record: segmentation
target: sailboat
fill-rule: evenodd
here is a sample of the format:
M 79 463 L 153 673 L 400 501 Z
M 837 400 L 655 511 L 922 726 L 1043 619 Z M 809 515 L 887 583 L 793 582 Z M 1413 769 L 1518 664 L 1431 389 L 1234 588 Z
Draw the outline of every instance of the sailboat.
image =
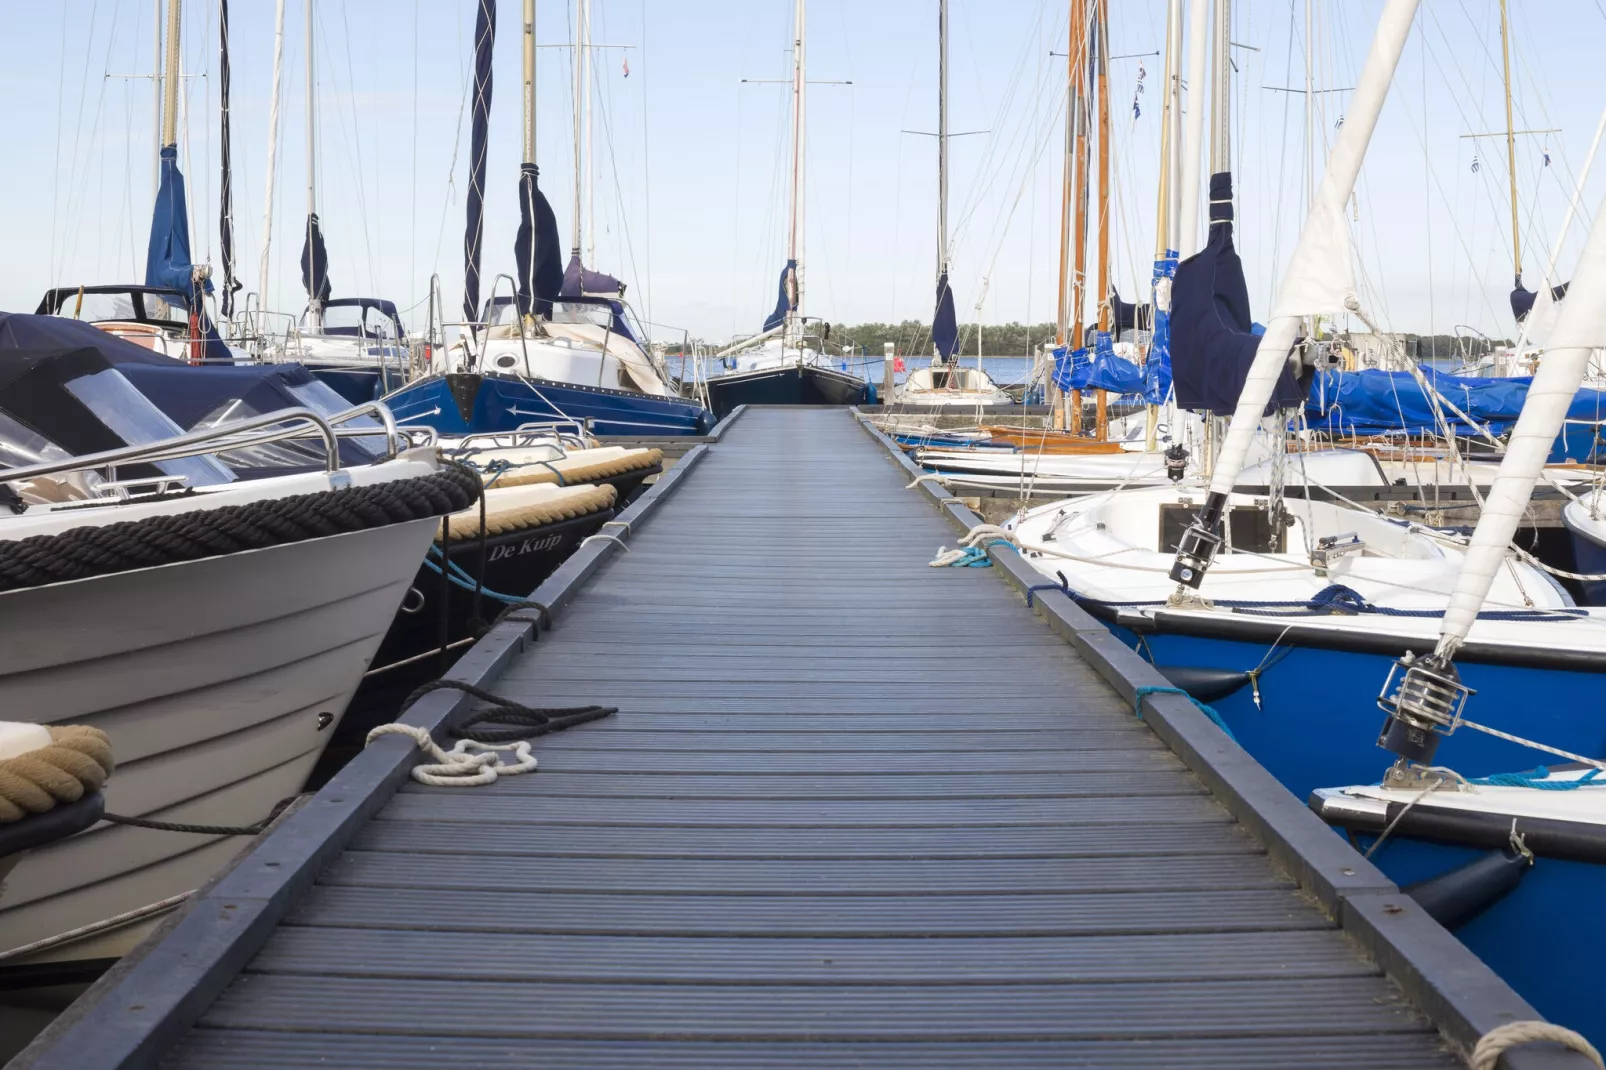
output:
M 523 100 L 522 159 L 519 184 L 520 223 L 515 240 L 516 279 L 509 279 L 509 293 L 493 294 L 480 306 L 483 193 L 496 21 L 494 0 L 479 0 L 475 36 L 475 85 L 465 253 L 464 318 L 472 325 L 443 353 L 434 373 L 384 397 L 400 423 L 433 427 L 444 435 L 510 432 L 532 422 L 575 421 L 602 435 L 649 436 L 703 434 L 711 428 L 714 418 L 700 405 L 679 397 L 647 350 L 648 338 L 619 293 L 609 296 L 583 292 L 565 295 L 555 215 L 539 187 L 536 153 L 534 2 L 525 0 L 523 26 Z
M 109 735 L 119 769 L 105 789 L 106 810 L 131 817 L 216 826 L 252 826 L 302 789 L 405 594 L 442 513 L 465 509 L 480 493 L 477 478 L 440 465 L 432 448 L 412 449 L 393 426 L 349 426 L 304 405 L 187 433 L 149 402 L 101 348 L 124 350 L 126 359 L 190 377 L 253 372 L 244 368 L 196 369 L 85 325 L 45 320 L 39 344 L 0 354 L 0 709 L 38 722 L 91 724 Z M 86 960 L 91 969 L 122 953 L 250 842 L 244 837 L 99 824 L 21 859 L 0 895 L 0 970 L 45 961 Z M 161 184 L 153 215 L 149 276 L 198 305 L 204 281 L 189 262 L 188 228 L 176 142 L 180 0 L 168 0 Z M 245 479 L 221 457 L 312 443 L 319 462 L 310 470 Z M 357 441 L 382 443 L 363 463 L 344 464 L 343 438 L 355 430 Z
M 712 409 L 721 417 L 742 404 L 809 404 L 848 405 L 872 402 L 875 389 L 860 377 L 832 366 L 822 350 L 830 326 L 803 314 L 803 211 L 805 146 L 806 60 L 806 0 L 795 0 L 792 56 L 789 200 L 786 262 L 781 272 L 776 306 L 763 323 L 761 332 L 714 354 L 705 382 Z
M 936 304 L 931 331 L 934 355 L 929 367 L 914 370 L 894 391 L 891 400 L 899 405 L 981 407 L 1013 404 L 1013 399 L 993 382 L 981 367 L 961 368 L 958 359 L 960 343 L 953 296 L 949 280 L 950 267 L 947 218 L 949 179 L 948 156 L 950 135 L 948 129 L 948 0 L 938 0 L 939 79 L 938 112 L 938 232 Z
M 1606 995 L 1594 968 L 1606 954 L 1606 918 L 1596 907 L 1606 892 L 1606 769 L 1600 683 L 1606 652 L 1599 611 L 1561 626 L 1522 624 L 1523 646 L 1566 657 L 1576 669 L 1530 674 L 1521 689 L 1487 690 L 1480 654 L 1489 644 L 1484 611 L 1551 445 L 1596 351 L 1606 343 L 1606 229 L 1598 210 L 1547 347 L 1442 619 L 1417 656 L 1406 655 L 1390 668 L 1376 702 L 1387 717 L 1379 739 L 1375 709 L 1357 705 L 1358 722 L 1327 738 L 1329 745 L 1357 746 L 1373 740 L 1398 758 L 1379 784 L 1359 784 L 1373 769 L 1314 793 L 1309 803 L 1324 819 L 1359 842 L 1375 862 L 1549 1020 L 1577 1031 L 1597 1047 L 1606 1047 Z M 1492 729 L 1508 732 L 1506 764 L 1491 767 L 1475 754 Z M 1568 686 L 1573 675 L 1592 678 L 1592 691 Z

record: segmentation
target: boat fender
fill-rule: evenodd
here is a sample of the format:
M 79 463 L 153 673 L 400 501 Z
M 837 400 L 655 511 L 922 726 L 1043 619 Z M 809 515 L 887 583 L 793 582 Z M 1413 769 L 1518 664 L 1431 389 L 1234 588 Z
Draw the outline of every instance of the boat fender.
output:
M 1249 683 L 1251 678 L 1249 672 L 1184 666 L 1157 666 L 1160 673 L 1175 686 L 1184 690 L 1193 698 L 1201 702 L 1210 703 L 1231 695 Z
M 1482 855 L 1471 862 L 1431 878 L 1406 886 L 1402 890 L 1424 908 L 1427 913 L 1447 929 L 1452 931 L 1473 920 L 1516 888 L 1530 867 L 1530 858 L 1507 849 L 1499 849 Z

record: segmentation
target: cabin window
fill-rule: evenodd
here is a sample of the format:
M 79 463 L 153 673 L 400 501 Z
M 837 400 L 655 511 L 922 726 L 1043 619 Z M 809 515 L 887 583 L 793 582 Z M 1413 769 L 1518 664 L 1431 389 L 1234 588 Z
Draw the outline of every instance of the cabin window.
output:
M 1256 553 L 1282 553 L 1286 551 L 1286 529 L 1280 526 L 1274 530 L 1267 512 L 1264 508 L 1236 507 L 1227 511 L 1231 545 L 1234 550 Z M 1162 504 L 1160 508 L 1160 548 L 1162 553 L 1174 553 L 1183 534 L 1193 522 L 1198 511 L 1194 506 L 1178 504 Z

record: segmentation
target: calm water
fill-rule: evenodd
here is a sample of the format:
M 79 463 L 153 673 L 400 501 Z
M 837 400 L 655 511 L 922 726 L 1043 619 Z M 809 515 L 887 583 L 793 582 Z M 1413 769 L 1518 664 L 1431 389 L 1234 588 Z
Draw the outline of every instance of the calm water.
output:
M 983 357 L 981 366 L 998 385 L 1007 386 L 1024 380 L 1031 370 L 1031 357 Z M 880 386 L 883 374 L 883 360 L 879 358 L 838 358 L 833 365 L 840 368 L 846 365 L 846 369 Z M 903 382 L 909 372 L 925 366 L 929 363 L 928 358 L 905 358 L 905 372 L 895 374 L 895 381 Z M 683 378 L 683 365 L 691 363 L 671 355 L 667 360 L 670 374 Z M 975 356 L 963 356 L 960 361 L 962 367 L 975 367 Z

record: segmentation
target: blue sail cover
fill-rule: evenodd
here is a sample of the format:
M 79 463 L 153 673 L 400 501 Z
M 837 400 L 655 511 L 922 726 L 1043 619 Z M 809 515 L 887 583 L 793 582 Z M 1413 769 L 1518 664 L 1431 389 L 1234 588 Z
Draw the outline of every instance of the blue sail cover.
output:
M 220 253 L 223 281 L 220 299 L 222 316 L 226 319 L 232 317 L 234 296 L 242 287 L 235 274 L 232 198 L 232 167 L 230 121 L 231 70 L 229 50 L 229 0 L 218 0 L 220 53 L 219 72 L 221 110 L 220 114 L 221 172 L 219 201 Z
M 492 59 L 496 25 L 496 0 L 479 0 L 475 32 L 474 77 L 474 95 L 472 109 L 471 148 L 466 205 L 466 226 L 464 248 L 465 283 L 464 294 L 464 320 L 473 322 L 480 308 L 480 257 L 483 233 L 484 182 L 488 132 L 488 121 L 493 88 Z
M 1524 322 L 1531 311 L 1537 299 L 1537 292 L 1528 290 L 1522 287 L 1520 276 L 1510 296 L 1510 303 L 1513 314 L 1518 323 Z M 1570 283 L 1563 283 L 1551 289 L 1552 299 L 1559 302 L 1566 294 Z
M 517 299 L 520 315 L 550 315 L 552 297 L 559 293 L 563 282 L 557 225 L 554 212 L 538 186 L 538 166 L 527 161 L 521 165 L 520 188 L 520 221 L 515 240 L 515 256 L 518 284 Z
M 1127 301 L 1121 299 L 1118 292 L 1112 289 L 1110 296 L 1110 304 L 1113 332 L 1117 339 L 1123 331 L 1135 329 L 1140 315 L 1146 312 L 1149 306 Z M 1174 273 L 1175 261 L 1175 254 L 1171 255 L 1171 266 Z
M 1086 348 L 1073 349 L 1062 345 L 1052 350 L 1053 360 L 1052 374 L 1054 383 L 1063 391 L 1080 390 L 1086 386 L 1092 371 L 1092 357 Z
M 1164 405 L 1172 392 L 1173 379 L 1171 352 L 1171 312 L 1160 309 L 1160 302 L 1156 301 L 1151 308 L 1155 309 L 1151 343 L 1143 367 L 1143 381 L 1142 394 L 1147 405 Z M 1153 276 L 1153 288 L 1158 290 L 1163 280 L 1175 278 L 1179 256 L 1175 250 L 1167 250 L 1165 255 L 1154 263 Z M 1134 322 L 1137 306 L 1128 305 L 1134 310 Z
M 328 275 L 328 256 L 317 213 L 312 213 L 307 216 L 301 260 L 301 278 L 310 300 L 320 305 L 328 302 L 331 295 L 331 287 Z
M 585 268 L 581 262 L 578 253 L 573 253 L 569 262 L 563 273 L 559 295 L 566 298 L 594 295 L 616 296 L 622 294 L 625 287 L 618 279 L 604 273 Z
M 788 314 L 796 309 L 797 301 L 796 272 L 798 262 L 789 259 L 784 267 L 780 277 L 778 302 L 771 314 L 764 321 L 762 331 L 767 332 L 780 327 Z
M 193 307 L 195 288 L 189 238 L 189 229 L 184 178 L 178 167 L 176 145 L 167 145 L 160 150 L 160 181 L 152 219 L 144 285 L 177 290 L 191 297 Z M 211 292 L 211 284 L 208 279 L 204 284 L 204 292 Z
M 1231 174 L 1224 172 L 1210 176 L 1211 224 L 1209 241 L 1201 251 L 1181 262 L 1176 269 L 1169 320 L 1170 350 L 1177 405 L 1188 410 L 1226 416 L 1232 414 L 1261 340 L 1253 331 L 1248 294 L 1241 262 L 1233 243 Z M 1302 405 L 1305 393 L 1286 368 L 1281 374 L 1265 413 Z
M 1115 354 L 1111 333 L 1100 331 L 1095 334 L 1093 356 L 1084 388 L 1100 389 L 1119 394 L 1138 394 L 1144 390 L 1145 382 L 1144 372 L 1138 365 Z
M 938 274 L 935 311 L 931 331 L 932 341 L 937 355 L 947 361 L 953 360 L 958 352 L 960 343 L 953 298 L 947 272 Z

